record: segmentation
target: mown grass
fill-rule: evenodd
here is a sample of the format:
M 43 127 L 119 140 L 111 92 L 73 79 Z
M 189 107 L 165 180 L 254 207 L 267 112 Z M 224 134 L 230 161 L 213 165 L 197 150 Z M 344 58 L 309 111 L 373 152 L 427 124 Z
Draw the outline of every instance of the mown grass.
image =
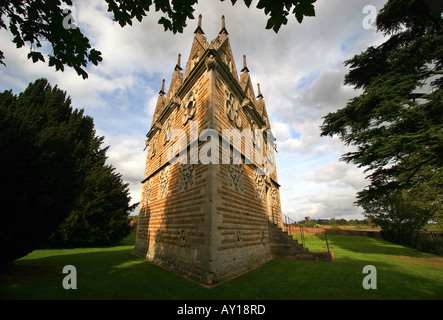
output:
M 212 288 L 207 288 L 131 254 L 135 235 L 132 234 L 119 245 L 109 248 L 98 248 L 55 250 L 37 250 L 16 262 L 13 267 L 0 273 L 1 286 L 0 295 L 1 299 L 120 299 L 203 300 L 252 300 L 335 299 L 435 299 L 439 300 L 443 298 L 443 257 L 436 256 L 374 238 L 353 236 L 328 236 L 330 250 L 334 253 L 335 263 L 305 261 L 275 260 L 241 276 Z M 62 285 L 63 278 L 67 275 L 61 272 L 64 265 L 74 265 L 77 270 L 77 290 L 65 290 Z M 366 264 L 376 266 L 377 276 L 377 290 L 365 290 L 362 285 L 363 278 L 367 275 L 361 272 Z M 326 251 L 325 236 L 305 236 L 305 244 L 313 251 Z

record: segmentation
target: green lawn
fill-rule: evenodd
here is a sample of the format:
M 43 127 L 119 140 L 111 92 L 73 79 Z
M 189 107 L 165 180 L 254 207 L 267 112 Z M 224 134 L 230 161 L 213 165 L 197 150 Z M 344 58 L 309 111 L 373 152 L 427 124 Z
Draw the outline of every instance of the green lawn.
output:
M 443 299 L 443 258 L 370 237 L 344 236 L 328 236 L 330 250 L 334 252 L 335 262 L 331 263 L 323 262 L 276 260 L 237 278 L 210 289 L 206 288 L 131 254 L 135 234 L 133 233 L 118 246 L 107 248 L 72 249 L 60 250 L 38 250 L 17 261 L 13 267 L 0 273 L 1 286 L 0 297 L 6 299 L 167 299 L 194 300 L 198 299 L 243 300 L 258 299 L 262 300 L 289 299 Z M 77 268 L 77 290 L 65 290 L 61 284 L 66 275 L 61 272 L 64 265 L 72 265 Z M 366 264 L 376 266 L 377 276 L 377 290 L 365 290 L 362 285 L 363 278 L 367 275 L 361 272 Z M 315 251 L 326 251 L 324 236 L 305 236 L 306 246 Z

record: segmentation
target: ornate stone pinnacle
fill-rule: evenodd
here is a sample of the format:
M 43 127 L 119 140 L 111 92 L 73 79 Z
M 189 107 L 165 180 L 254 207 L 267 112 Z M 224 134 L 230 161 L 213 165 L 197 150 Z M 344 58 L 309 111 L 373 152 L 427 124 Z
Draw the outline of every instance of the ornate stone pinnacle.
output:
M 248 67 L 247 69 L 246 59 L 246 55 L 243 55 L 243 69 L 242 67 L 241 72 L 245 72 L 248 73 L 249 71 Z
M 223 33 L 227 35 L 228 35 L 228 33 L 225 26 L 225 17 L 226 16 L 222 15 L 222 27 L 220 32 L 219 33 L 219 34 L 223 34 Z
M 180 67 L 181 63 L 181 55 L 179 52 L 178 57 L 178 59 L 177 63 L 175 67 L 175 70 L 182 70 L 181 65 Z
M 159 90 L 159 94 L 163 96 L 165 94 L 164 87 L 165 83 L 165 79 L 163 77 L 162 82 L 162 86 L 160 92 Z
M 194 33 L 197 33 L 204 34 L 203 30 L 202 29 L 202 16 L 203 15 L 199 14 L 198 21 L 198 25 Z
M 261 84 L 257 83 L 258 90 L 258 94 L 257 98 L 263 98 L 263 96 L 260 89 L 260 85 Z

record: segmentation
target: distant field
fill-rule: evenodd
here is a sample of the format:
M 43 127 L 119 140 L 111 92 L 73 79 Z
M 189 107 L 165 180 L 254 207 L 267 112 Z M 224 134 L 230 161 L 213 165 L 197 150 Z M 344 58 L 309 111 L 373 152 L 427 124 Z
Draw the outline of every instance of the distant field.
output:
M 380 228 L 378 227 L 374 227 L 367 225 L 359 225 L 357 226 L 338 226 L 339 229 L 348 230 L 380 230 Z M 327 229 L 332 227 L 330 226 L 322 226 L 322 227 Z
M 329 248 L 334 253 L 335 263 L 321 262 L 278 260 L 272 261 L 242 276 L 210 289 L 188 280 L 131 254 L 135 235 L 133 233 L 118 246 L 107 248 L 98 248 L 55 250 L 38 250 L 17 261 L 13 267 L 0 273 L 1 286 L 0 295 L 2 299 L 133 299 L 225 300 L 322 299 L 443 299 L 443 257 L 429 254 L 374 238 L 354 236 L 328 236 Z M 65 290 L 62 286 L 64 275 L 61 268 L 66 265 L 76 266 L 78 282 L 76 290 Z M 361 272 L 366 265 L 373 265 L 376 269 L 377 289 L 365 290 L 362 285 L 363 278 L 367 275 Z M 327 251 L 324 236 L 305 236 L 305 244 L 312 251 Z

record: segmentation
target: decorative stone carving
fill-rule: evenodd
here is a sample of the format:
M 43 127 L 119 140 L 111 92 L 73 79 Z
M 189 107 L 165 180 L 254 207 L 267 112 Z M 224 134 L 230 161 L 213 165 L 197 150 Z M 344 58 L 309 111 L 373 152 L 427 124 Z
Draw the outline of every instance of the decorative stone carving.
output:
M 175 112 L 173 112 L 170 116 L 165 122 L 162 129 L 164 131 L 163 134 L 163 145 L 167 145 L 165 144 L 170 141 L 171 137 L 171 134 L 172 124 L 175 118 Z
M 264 229 L 261 233 L 261 241 L 263 245 L 266 245 L 266 235 Z
M 258 198 L 263 201 L 265 199 L 266 191 L 266 185 L 265 183 L 264 176 L 260 174 L 259 173 L 257 169 L 255 177 L 255 182 L 256 194 L 257 198 Z
M 148 236 L 147 238 L 148 235 L 147 230 L 146 228 L 142 228 L 139 232 L 138 234 L 138 238 L 141 240 L 147 240 Z
M 181 102 L 180 96 L 179 98 L 177 95 L 175 95 L 171 97 L 171 99 L 172 103 L 178 106 L 180 106 Z
M 162 199 L 166 197 L 168 192 L 168 185 L 169 171 L 169 167 L 165 167 L 161 172 L 159 176 L 158 189 L 158 197 Z
M 232 161 L 231 162 L 228 166 L 229 177 L 228 181 L 230 186 L 234 186 L 236 191 L 244 191 L 243 174 L 243 165 L 241 164 L 235 164 L 234 165 Z
M 146 181 L 144 200 L 145 205 L 148 205 L 151 199 L 152 189 L 152 180 L 150 179 Z
M 262 135 L 260 138 L 260 133 L 259 127 L 252 117 L 250 117 L 249 120 L 250 125 L 252 132 L 253 140 L 253 144 L 256 145 L 258 146 L 256 147 L 260 147 L 261 145 L 262 140 L 259 140 L 262 139 Z
M 236 245 L 239 248 L 243 246 L 243 242 L 242 233 L 240 230 L 237 230 L 235 235 Z
M 179 170 L 179 191 L 186 190 L 189 188 L 191 188 L 194 183 L 194 168 L 195 168 L 194 164 L 188 164 L 181 164 Z
M 241 129 L 241 121 L 240 114 L 241 106 L 238 100 L 232 92 L 225 86 L 225 112 L 230 121 L 238 128 Z
M 191 68 L 194 68 L 198 63 L 200 59 L 199 55 L 197 52 L 192 59 L 191 66 Z
M 279 191 L 277 187 L 273 184 L 272 183 L 271 195 L 271 199 L 272 197 L 273 204 L 277 204 L 280 203 L 279 198 Z
M 186 230 L 182 229 L 180 232 L 179 243 L 180 247 L 185 247 L 186 245 L 186 237 L 187 235 Z
M 224 55 L 226 56 L 222 56 L 224 57 L 222 58 L 224 63 L 225 63 L 228 68 L 230 72 L 233 72 L 233 67 L 232 62 L 229 56 L 228 55 Z
M 160 242 L 161 238 L 161 230 L 159 229 L 157 229 L 155 237 L 155 241 L 158 242 Z
M 190 91 L 182 102 L 183 111 L 182 122 L 183 125 L 186 125 L 188 121 L 192 119 L 194 116 L 196 112 L 197 107 L 196 103 L 197 99 L 198 89 L 197 87 L 194 91 Z
M 213 69 L 215 68 L 217 63 L 216 64 L 216 60 L 215 58 L 212 54 L 206 59 L 205 64 L 206 62 L 206 67 L 208 71 Z
M 158 140 L 158 136 L 157 134 L 153 136 L 149 142 L 149 146 L 148 150 L 149 154 L 149 157 L 152 158 L 154 157 L 156 153 L 156 149 Z

